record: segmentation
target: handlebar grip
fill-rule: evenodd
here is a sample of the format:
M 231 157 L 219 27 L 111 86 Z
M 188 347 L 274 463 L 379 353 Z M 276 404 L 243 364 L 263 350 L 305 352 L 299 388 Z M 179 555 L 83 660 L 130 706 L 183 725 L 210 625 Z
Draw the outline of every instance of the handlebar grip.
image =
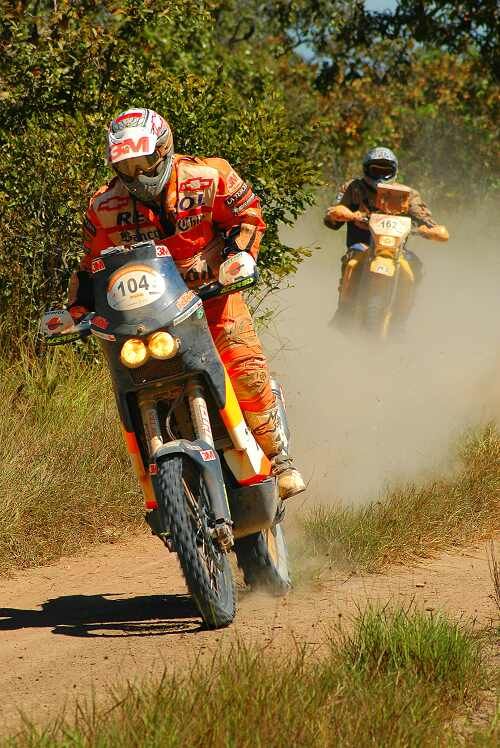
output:
M 257 283 L 259 276 L 257 267 L 253 275 L 239 280 L 231 284 L 224 285 L 217 281 L 200 287 L 195 291 L 200 298 L 204 301 L 217 296 L 229 295 L 249 288 Z

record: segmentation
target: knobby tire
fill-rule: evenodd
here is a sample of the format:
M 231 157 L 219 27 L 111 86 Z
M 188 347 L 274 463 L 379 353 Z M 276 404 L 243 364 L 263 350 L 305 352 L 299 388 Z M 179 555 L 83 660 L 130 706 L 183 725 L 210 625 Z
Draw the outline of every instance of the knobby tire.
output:
M 277 597 L 286 595 L 291 590 L 291 582 L 288 569 L 288 561 L 284 536 L 281 526 L 279 524 L 270 530 L 253 534 L 239 539 L 235 543 L 235 549 L 238 565 L 243 572 L 245 583 L 253 589 L 267 592 Z M 271 551 L 268 533 L 273 533 L 274 539 L 282 546 L 279 550 L 279 558 Z
M 200 556 L 200 545 L 194 520 L 188 507 L 187 498 L 183 483 L 183 462 L 181 457 L 175 457 L 165 461 L 160 465 L 159 478 L 162 505 L 161 510 L 175 548 L 188 589 L 193 598 L 206 626 L 210 628 L 218 628 L 226 626 L 233 621 L 236 609 L 236 596 L 234 580 L 229 562 L 228 554 L 222 552 L 210 538 L 212 545 L 210 550 L 218 564 L 215 583 L 215 589 L 206 565 Z

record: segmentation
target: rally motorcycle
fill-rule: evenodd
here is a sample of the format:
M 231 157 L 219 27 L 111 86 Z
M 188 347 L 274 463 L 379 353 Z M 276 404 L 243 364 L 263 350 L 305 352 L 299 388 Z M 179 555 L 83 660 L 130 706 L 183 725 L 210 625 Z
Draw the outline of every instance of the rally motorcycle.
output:
M 364 218 L 370 232 L 370 243 L 368 248 L 363 244 L 354 244 L 350 249 L 339 292 L 339 313 L 343 327 L 356 328 L 382 340 L 389 338 L 394 331 L 401 328 L 401 323 L 405 321 L 413 305 L 415 286 L 415 277 L 405 252 L 408 238 L 413 231 L 411 219 L 408 214 L 411 190 L 403 185 L 378 185 L 375 201 L 376 210 Z
M 231 383 L 209 331 L 203 305 L 205 299 L 246 289 L 258 278 L 254 259 L 245 251 L 234 255 L 221 264 L 218 279 L 194 291 L 187 288 L 167 247 L 149 240 L 128 247 L 120 246 L 107 249 L 92 264 L 95 311 L 75 326 L 67 310 L 48 311 L 41 323 L 48 344 L 55 345 L 94 335 L 99 341 L 111 375 L 121 426 L 130 457 L 144 494 L 148 526 L 179 559 L 185 581 L 206 626 L 216 628 L 227 625 L 234 619 L 236 606 L 235 585 L 228 554 L 233 548 L 247 584 L 283 595 L 290 589 L 286 544 L 282 527 L 283 509 L 271 465 L 246 424 Z M 273 381 L 285 440 L 288 432 L 281 390 Z

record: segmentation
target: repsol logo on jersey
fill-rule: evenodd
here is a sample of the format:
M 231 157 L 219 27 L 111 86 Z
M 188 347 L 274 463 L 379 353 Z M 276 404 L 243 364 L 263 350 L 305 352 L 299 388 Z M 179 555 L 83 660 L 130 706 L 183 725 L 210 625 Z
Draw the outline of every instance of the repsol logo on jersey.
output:
M 117 225 L 121 225 L 134 224 L 135 222 L 133 219 L 132 212 L 128 211 L 118 213 L 117 218 Z M 142 215 L 141 213 L 137 213 L 137 223 L 142 226 L 147 220 L 146 216 Z
M 177 221 L 177 227 L 179 231 L 183 232 L 195 227 L 201 223 L 202 219 L 202 215 L 192 215 L 194 216 L 189 216 L 182 218 Z

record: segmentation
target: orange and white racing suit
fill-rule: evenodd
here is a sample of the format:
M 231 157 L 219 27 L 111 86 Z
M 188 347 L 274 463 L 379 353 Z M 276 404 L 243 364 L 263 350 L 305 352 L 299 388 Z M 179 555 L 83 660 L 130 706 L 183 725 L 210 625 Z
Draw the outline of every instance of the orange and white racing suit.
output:
M 256 259 L 265 228 L 259 200 L 248 183 L 243 180 L 224 159 L 214 158 L 203 159 L 175 154 L 172 174 L 157 204 L 145 204 L 133 198 L 119 179 L 115 178 L 96 192 L 91 199 L 84 221 L 84 254 L 78 271 L 72 275 L 69 292 L 69 309 L 75 320 L 93 308 L 91 275 L 91 262 L 107 247 L 160 239 L 168 248 L 188 286 L 194 288 L 218 277 L 218 268 L 223 259 L 222 251 L 229 242 L 234 251 L 248 251 Z M 207 300 L 204 305 L 209 327 L 218 351 L 231 379 L 235 392 L 248 424 L 266 455 L 271 458 L 283 450 L 276 405 L 266 360 L 246 303 L 240 293 Z

